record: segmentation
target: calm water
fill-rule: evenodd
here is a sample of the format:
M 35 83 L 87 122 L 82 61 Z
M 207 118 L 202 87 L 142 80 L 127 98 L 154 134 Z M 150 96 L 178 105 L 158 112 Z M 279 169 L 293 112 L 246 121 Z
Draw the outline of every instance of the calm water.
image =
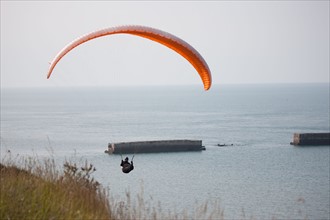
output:
M 128 189 L 134 195 L 144 190 L 144 196 L 146 200 L 160 201 L 163 209 L 189 210 L 197 203 L 220 201 L 226 218 L 254 217 L 258 219 L 269 219 L 274 217 L 281 219 L 302 219 L 306 217 L 310 219 L 329 219 L 330 194 L 329 189 L 329 173 L 330 159 L 329 146 L 321 147 L 294 147 L 289 145 L 294 132 L 329 132 L 329 84 L 305 84 L 291 85 L 235 85 L 213 86 L 209 92 L 204 92 L 201 87 L 188 86 L 184 87 L 138 87 L 55 89 L 46 88 L 32 89 L 1 89 L 1 154 L 5 155 L 8 149 L 14 154 L 48 156 L 52 154 L 56 158 L 83 158 L 94 164 L 97 168 L 96 177 L 117 198 L 125 198 L 125 193 Z M 120 156 L 103 154 L 108 142 L 144 140 L 159 140 L 161 139 L 201 139 L 207 150 L 202 152 L 179 153 L 143 154 L 134 156 L 135 170 L 128 175 L 122 174 L 119 166 Z M 216 147 L 220 144 L 234 144 L 228 147 Z

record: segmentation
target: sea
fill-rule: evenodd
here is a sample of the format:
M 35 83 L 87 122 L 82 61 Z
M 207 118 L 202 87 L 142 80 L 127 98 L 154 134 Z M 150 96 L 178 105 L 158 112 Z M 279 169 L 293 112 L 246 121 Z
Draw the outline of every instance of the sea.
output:
M 184 211 L 191 212 L 201 204 L 219 204 L 225 219 L 330 219 L 330 146 L 290 146 L 294 133 L 317 132 L 330 132 L 329 83 L 307 83 L 305 84 L 249 84 L 213 85 L 209 91 L 204 91 L 201 86 L 147 86 L 48 88 L 1 88 L 1 160 L 10 157 L 27 156 L 56 158 L 55 160 L 87 161 L 95 166 L 94 178 L 108 189 L 112 198 L 125 201 L 128 194 L 133 198 L 142 194 L 145 201 L 151 201 L 164 211 L 179 212 Z M 109 143 L 129 141 L 168 140 L 181 139 L 201 140 L 207 150 L 198 152 L 160 153 L 127 155 L 130 159 L 134 156 L 135 169 L 129 174 L 122 173 L 120 167 L 121 155 L 111 155 L 104 153 Z

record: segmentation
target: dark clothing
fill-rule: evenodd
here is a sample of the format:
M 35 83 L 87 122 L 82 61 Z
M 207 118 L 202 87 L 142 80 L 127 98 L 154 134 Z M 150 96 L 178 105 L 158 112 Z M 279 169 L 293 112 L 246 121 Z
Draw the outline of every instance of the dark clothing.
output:
M 122 172 L 127 173 L 128 173 L 134 169 L 133 162 L 132 160 L 130 164 L 128 161 L 129 160 L 122 160 L 120 166 L 122 166 Z

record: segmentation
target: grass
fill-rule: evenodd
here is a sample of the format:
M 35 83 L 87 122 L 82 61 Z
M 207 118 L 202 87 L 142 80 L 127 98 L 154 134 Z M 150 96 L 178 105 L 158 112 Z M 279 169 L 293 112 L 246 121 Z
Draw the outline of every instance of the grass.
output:
M 4 158 L 0 164 L 0 219 L 67 219 L 94 219 L 115 220 L 158 219 L 164 220 L 168 219 L 172 220 L 181 219 L 214 219 L 221 220 L 225 219 L 223 210 L 220 205 L 219 201 L 209 201 L 195 206 L 189 211 L 185 210 L 180 212 L 162 210 L 161 204 L 151 198 L 145 200 L 143 185 L 141 187 L 140 193 L 132 197 L 130 192 L 126 192 L 124 198 L 119 200 L 111 197 L 108 190 L 102 187 L 92 176 L 96 169 L 93 165 L 85 161 L 78 164 L 69 161 L 65 161 L 63 165 L 59 167 L 55 164 L 54 159 L 47 159 L 40 161 L 37 157 L 19 158 L 10 159 L 12 158 Z M 247 217 L 243 210 L 240 219 L 255 219 L 252 217 Z M 301 219 L 307 219 L 307 215 L 303 216 Z M 277 219 L 274 216 L 268 219 Z M 305 202 L 301 197 L 301 202 Z
M 181 212 L 163 211 L 160 202 L 156 202 L 151 198 L 145 201 L 144 193 L 142 188 L 140 192 L 136 197 L 132 198 L 129 192 L 126 192 L 126 201 L 115 202 L 110 204 L 114 219 L 126 219 L 130 220 L 139 219 L 155 219 L 153 220 L 162 219 L 160 220 L 168 219 L 172 220 L 179 219 L 211 219 L 215 219 L 220 220 L 224 219 L 223 211 L 220 207 L 220 204 L 216 202 L 211 204 L 207 203 L 203 203 L 202 205 L 197 205 L 189 212 L 185 210 Z M 114 199 L 110 201 L 115 201 Z
M 77 164 L 71 164 L 67 161 L 64 165 L 64 172 L 61 173 L 55 169 L 55 165 L 52 161 L 48 161 L 43 164 L 27 163 L 24 168 L 20 168 L 14 165 L 3 165 L 2 163 L 0 167 L 1 171 L 0 181 L 1 189 L 0 212 L 0 219 L 113 219 L 112 217 L 106 192 L 100 187 L 97 181 L 90 177 L 90 174 L 95 171 L 92 165 L 86 163 L 85 166 L 78 168 Z
M 146 219 L 224 219 L 223 211 L 220 207 L 219 203 L 212 203 L 211 207 L 208 203 L 197 206 L 191 214 L 186 211 L 178 213 L 168 211 L 164 213 L 159 202 L 154 202 L 151 198 L 147 201 L 144 199 L 143 190 L 133 199 L 128 191 L 124 201 L 119 201 L 110 197 L 109 191 L 103 188 L 91 175 L 97 170 L 94 166 L 86 161 L 82 164 L 78 164 L 68 161 L 64 162 L 62 169 L 57 167 L 53 159 L 48 159 L 41 161 L 36 158 L 31 157 L 27 158 L 5 159 L 0 166 L 0 219 L 112 219 L 117 220 Z

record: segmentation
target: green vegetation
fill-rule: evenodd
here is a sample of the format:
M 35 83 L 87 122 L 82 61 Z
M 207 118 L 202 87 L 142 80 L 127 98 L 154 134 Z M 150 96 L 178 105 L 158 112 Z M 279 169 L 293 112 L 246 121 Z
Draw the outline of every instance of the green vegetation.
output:
M 0 214 L 0 219 L 111 219 L 111 214 L 106 193 L 90 175 L 95 170 L 92 165 L 85 164 L 85 166 L 79 168 L 74 164 L 67 162 L 64 165 L 64 173 L 60 174 L 55 169 L 54 164 L 49 161 L 43 165 L 29 166 L 24 169 L 11 165 L 0 165 L 1 173 L 0 181 L 1 189 Z
M 17 159 L 2 160 L 2 164 L 0 164 L 0 219 L 117 219 L 187 219 L 223 219 L 223 212 L 218 203 L 214 203 L 210 210 L 209 204 L 206 203 L 196 208 L 192 214 L 185 211 L 179 214 L 170 212 L 163 212 L 159 203 L 152 200 L 145 201 L 143 194 L 143 190 L 133 199 L 128 191 L 125 201 L 118 201 L 110 198 L 108 191 L 101 186 L 91 175 L 97 169 L 91 164 L 85 162 L 81 165 L 66 161 L 63 166 L 63 169 L 57 168 L 53 159 L 41 161 L 35 158 L 21 159 L 23 160 Z
M 165 220 L 166 219 L 210 219 L 224 220 L 224 212 L 218 201 L 209 201 L 193 207 L 189 211 L 185 210 L 180 213 L 162 210 L 160 203 L 150 198 L 147 201 L 144 196 L 144 190 L 142 185 L 139 195 L 133 196 L 128 192 L 124 195 L 127 197 L 120 200 L 112 198 L 108 190 L 103 188 L 91 175 L 96 171 L 94 166 L 86 161 L 77 164 L 69 161 L 65 161 L 62 167 L 57 167 L 53 159 L 48 159 L 41 161 L 35 157 L 10 159 L 12 158 L 2 158 L 0 165 L 0 219 L 50 219 L 107 219 L 114 220 L 157 219 Z M 255 219 L 252 217 L 248 218 L 242 210 L 240 219 Z M 300 198 L 298 202 L 304 203 L 304 199 Z M 307 215 L 304 217 L 301 212 L 302 219 L 307 219 Z M 277 219 L 274 216 L 269 219 Z

